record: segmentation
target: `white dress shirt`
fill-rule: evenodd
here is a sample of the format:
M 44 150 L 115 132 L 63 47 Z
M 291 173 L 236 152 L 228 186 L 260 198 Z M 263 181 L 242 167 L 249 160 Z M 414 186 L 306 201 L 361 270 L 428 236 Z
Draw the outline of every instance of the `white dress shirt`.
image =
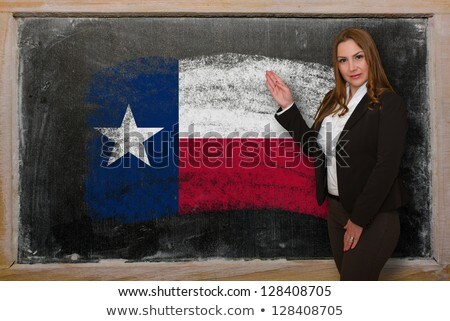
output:
M 336 144 L 346 123 L 355 109 L 356 107 L 367 92 L 367 82 L 365 82 L 357 91 L 347 104 L 349 110 L 345 115 L 341 116 L 337 114 L 333 115 L 328 115 L 323 121 L 318 134 L 318 143 L 325 153 L 327 165 L 327 186 L 329 194 L 339 196 L 337 176 L 336 153 Z M 346 91 L 346 97 L 349 97 L 350 89 L 349 85 L 347 82 Z

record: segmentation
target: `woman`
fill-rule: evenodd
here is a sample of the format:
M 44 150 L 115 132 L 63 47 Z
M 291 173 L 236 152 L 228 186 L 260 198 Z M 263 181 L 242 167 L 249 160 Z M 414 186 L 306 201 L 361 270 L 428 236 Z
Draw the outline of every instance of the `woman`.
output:
M 301 143 L 303 152 L 314 159 L 316 182 L 316 196 L 319 204 L 329 197 L 328 224 L 328 232 L 334 258 L 342 280 L 378 280 L 380 272 L 397 245 L 400 231 L 398 208 L 405 204 L 406 195 L 398 177 L 401 159 L 404 151 L 407 128 L 406 108 L 404 102 L 393 90 L 386 76 L 374 41 L 366 31 L 356 28 L 349 28 L 340 32 L 334 42 L 332 56 L 336 86 L 326 94 L 316 114 L 312 128 L 308 127 L 295 104 L 290 90 L 279 76 L 272 71 L 266 71 L 266 84 L 271 94 L 280 107 L 275 117 L 282 126 L 291 133 L 295 141 Z

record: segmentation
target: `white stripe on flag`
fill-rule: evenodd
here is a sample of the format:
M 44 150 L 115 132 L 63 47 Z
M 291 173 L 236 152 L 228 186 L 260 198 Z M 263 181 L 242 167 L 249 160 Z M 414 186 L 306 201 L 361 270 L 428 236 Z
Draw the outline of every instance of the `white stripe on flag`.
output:
M 231 134 L 237 137 L 243 137 L 247 132 L 252 137 L 263 137 L 264 130 L 269 123 L 271 132 L 275 133 L 276 137 L 280 137 L 284 131 L 274 118 L 277 106 L 265 85 L 265 70 L 274 70 L 283 78 L 293 92 L 294 97 L 307 123 L 311 125 L 315 113 L 326 92 L 333 86 L 333 75 L 332 68 L 320 64 L 257 56 L 234 54 L 223 54 L 214 56 L 203 56 L 179 61 L 179 113 L 180 137 L 186 137 L 190 125 L 194 124 L 195 131 L 202 137 L 209 133 L 214 132 L 225 138 Z

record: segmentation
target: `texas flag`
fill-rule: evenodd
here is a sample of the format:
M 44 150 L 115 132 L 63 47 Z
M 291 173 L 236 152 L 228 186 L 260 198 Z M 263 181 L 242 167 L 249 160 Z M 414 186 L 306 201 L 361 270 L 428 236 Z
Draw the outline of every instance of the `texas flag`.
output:
M 309 215 L 326 218 L 326 204 L 319 207 L 315 198 L 314 171 L 312 163 L 305 157 L 289 135 L 274 120 L 275 103 L 261 104 L 258 97 L 269 95 L 264 86 L 264 70 L 232 70 L 237 64 L 230 63 L 230 56 L 180 61 L 172 58 L 150 57 L 133 60 L 102 70 L 93 76 L 86 94 L 86 102 L 91 111 L 86 121 L 92 133 L 87 150 L 87 169 L 84 198 L 91 218 L 98 220 L 107 218 L 124 223 L 136 223 L 164 217 L 199 213 L 255 210 L 288 211 L 295 215 Z M 245 84 L 239 74 L 254 71 L 260 92 L 251 87 L 245 88 Z M 233 56 L 231 61 L 241 57 Z

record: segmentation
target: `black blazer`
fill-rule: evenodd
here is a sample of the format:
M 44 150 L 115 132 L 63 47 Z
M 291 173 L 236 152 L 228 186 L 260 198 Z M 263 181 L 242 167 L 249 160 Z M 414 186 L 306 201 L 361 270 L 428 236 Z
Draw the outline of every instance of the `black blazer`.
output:
M 340 200 L 345 210 L 350 213 L 350 218 L 353 223 L 366 228 L 371 222 L 377 213 L 395 210 L 406 203 L 406 193 L 398 177 L 401 160 L 405 147 L 407 124 L 406 107 L 401 97 L 392 91 L 386 91 L 380 97 L 382 108 L 375 107 L 368 110 L 369 98 L 366 93 L 349 118 L 336 145 L 337 178 Z M 286 130 L 290 132 L 295 141 L 301 144 L 303 152 L 310 157 L 314 157 L 316 185 L 316 196 L 319 204 L 323 203 L 328 193 L 325 155 L 317 143 L 317 137 L 318 131 L 308 127 L 295 104 L 281 115 L 275 115 L 276 119 Z

